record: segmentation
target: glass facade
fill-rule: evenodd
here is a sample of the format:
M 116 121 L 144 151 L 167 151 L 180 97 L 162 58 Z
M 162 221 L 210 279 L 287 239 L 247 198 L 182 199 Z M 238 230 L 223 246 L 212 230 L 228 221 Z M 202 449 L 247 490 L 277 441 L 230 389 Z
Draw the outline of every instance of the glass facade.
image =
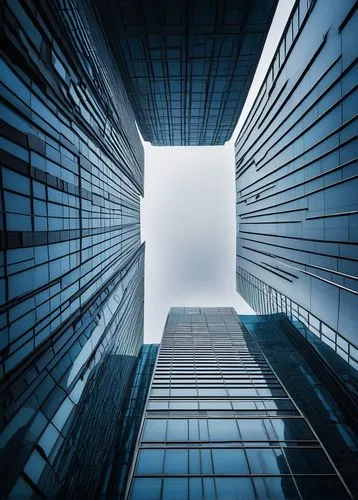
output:
M 258 314 L 267 314 L 284 313 L 295 325 L 303 334 L 306 338 L 312 333 L 318 339 L 322 341 L 343 358 L 348 363 L 347 370 L 348 372 L 351 366 L 354 370 L 358 370 L 358 348 L 350 342 L 342 335 L 332 329 L 323 321 L 311 312 L 255 276 L 242 269 L 237 269 L 237 288 L 245 299 Z M 324 356 L 330 357 L 330 352 L 325 349 Z
M 3 24 L 1 73 L 2 117 L 0 198 L 1 208 L 0 344 L 1 452 L 1 497 L 54 497 L 59 490 L 65 498 L 75 497 L 79 488 L 83 495 L 96 490 L 102 469 L 109 457 L 109 444 L 117 434 L 116 423 L 143 339 L 143 283 L 144 249 L 140 239 L 140 197 L 143 193 L 143 150 L 131 107 L 99 26 L 87 2 L 55 1 L 9 0 L 2 3 Z
M 271 315 L 254 315 L 244 316 L 240 315 L 240 319 L 258 343 L 268 361 L 278 376 L 284 383 L 286 388 L 295 402 L 311 424 L 352 493 L 355 499 L 358 495 L 358 480 L 357 476 L 358 464 L 358 402 L 356 396 L 358 389 L 358 372 L 329 347 L 314 335 L 307 332 L 304 341 L 302 333 L 289 322 L 284 314 L 273 314 Z M 307 349 L 307 343 L 311 343 L 315 349 Z M 322 357 L 327 359 L 322 365 Z M 336 385 L 334 379 L 340 379 Z M 303 342 L 296 342 L 301 338 Z
M 132 500 L 187 499 L 268 499 L 351 498 L 333 463 L 308 422 L 293 401 L 269 364 L 254 338 L 240 321 L 233 308 L 172 308 L 168 316 L 152 381 L 128 486 L 128 498 Z
M 215 1 L 211 0 L 174 0 L 162 2 L 155 0 L 138 1 L 94 0 L 114 54 L 119 62 L 127 89 L 143 139 L 155 145 L 219 145 L 230 139 L 242 109 L 256 69 L 277 2 L 277 0 L 254 1 L 238 0 Z
M 287 312 L 304 323 L 355 367 L 358 359 L 358 335 L 356 315 L 358 304 L 357 230 L 358 212 L 358 182 L 356 156 L 357 123 L 354 116 L 357 105 L 356 82 L 356 45 L 354 41 L 357 25 L 356 3 L 351 0 L 330 3 L 329 8 L 324 0 L 297 0 L 265 79 L 236 143 L 237 215 L 237 289 L 251 306 L 259 313 Z
M 118 430 L 118 434 L 114 444 L 110 444 L 112 451 L 112 456 L 108 467 L 104 475 L 102 490 L 102 495 L 106 498 L 124 498 L 128 474 L 137 437 L 139 430 L 151 380 L 159 348 L 158 344 L 144 344 L 141 349 L 135 373 L 130 385 L 128 394 L 123 405 L 124 411 L 120 419 L 116 424 Z

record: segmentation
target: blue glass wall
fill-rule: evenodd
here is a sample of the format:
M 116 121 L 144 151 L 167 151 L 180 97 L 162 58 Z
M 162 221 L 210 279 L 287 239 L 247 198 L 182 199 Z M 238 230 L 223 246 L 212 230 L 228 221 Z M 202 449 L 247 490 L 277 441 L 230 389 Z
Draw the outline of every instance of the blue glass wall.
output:
M 307 338 L 319 352 L 316 356 L 302 347 L 295 339 L 301 335 L 295 328 L 296 335 L 290 334 L 292 327 L 284 314 L 276 314 L 272 315 L 261 315 L 239 316 L 241 320 L 260 346 L 273 369 L 284 383 L 292 398 L 311 423 L 323 445 L 327 450 L 355 498 L 358 493 L 358 480 L 356 472 L 358 468 L 358 453 L 357 402 L 355 408 L 353 403 L 358 386 L 358 372 L 348 366 L 344 360 L 313 335 Z M 344 389 L 340 383 L 338 398 L 330 379 L 329 368 L 334 370 L 336 376 L 347 382 Z M 326 363 L 322 371 L 320 363 L 321 359 L 320 353 L 328 350 L 330 355 L 328 367 Z M 344 390 L 352 394 L 345 400 L 341 397 Z M 349 379 L 346 372 L 350 373 Z
M 1 495 L 26 497 L 34 493 L 52 496 L 61 486 L 67 492 L 81 483 L 94 491 L 100 471 L 109 451 L 105 444 L 114 434 L 113 428 L 142 342 L 143 328 L 143 281 L 144 249 L 140 241 L 140 196 L 143 192 L 143 151 L 131 107 L 99 26 L 87 2 L 11 0 L 3 2 L 3 49 L 1 95 L 1 222 L 0 388 L 1 400 Z
M 237 289 L 258 312 L 268 313 L 288 310 L 292 304 L 295 310 L 294 315 L 307 323 L 311 330 L 324 338 L 347 359 L 352 356 L 354 364 L 358 361 L 357 343 L 358 271 L 357 229 L 358 213 L 358 179 L 355 158 L 357 149 L 355 111 L 357 107 L 356 80 L 356 49 L 357 15 L 355 2 L 348 0 L 327 3 L 323 0 L 297 0 L 294 8 L 260 91 L 236 142 L 237 222 Z
M 124 411 L 120 419 L 117 423 L 117 436 L 115 441 L 111 443 L 112 455 L 109 464 L 105 474 L 102 488 L 102 492 L 105 498 L 124 498 L 128 476 L 145 406 L 155 364 L 159 348 L 158 344 L 144 344 L 141 349 L 134 376 L 131 381 L 128 393 L 123 405 Z
M 93 0 L 97 8 L 113 51 L 121 66 L 126 86 L 143 138 L 155 145 L 221 145 L 231 137 L 249 90 L 274 12 L 278 0 L 253 1 L 239 0 L 214 1 L 210 0 L 172 0 L 168 1 L 150 0 L 142 1 Z
M 128 487 L 130 500 L 189 499 L 275 499 L 350 498 L 350 494 L 341 480 L 334 465 L 318 440 L 314 431 L 295 404 L 270 366 L 258 345 L 231 308 L 172 308 L 168 316 L 155 369 L 132 470 L 132 477 Z

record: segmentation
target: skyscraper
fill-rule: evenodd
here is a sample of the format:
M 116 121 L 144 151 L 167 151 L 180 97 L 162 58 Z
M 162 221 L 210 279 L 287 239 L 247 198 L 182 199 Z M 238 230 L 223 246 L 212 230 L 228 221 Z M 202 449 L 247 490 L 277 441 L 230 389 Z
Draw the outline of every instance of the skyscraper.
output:
M 131 465 L 133 452 L 134 450 L 150 385 L 153 371 L 157 357 L 159 346 L 158 344 L 144 344 L 140 353 L 135 373 L 130 384 L 130 390 L 123 404 L 124 410 L 121 415 L 121 419 L 116 424 L 119 431 L 116 441 L 108 444 L 111 451 L 111 456 L 102 479 L 102 487 L 101 485 L 102 496 L 108 499 L 112 498 L 119 499 L 124 498 L 129 470 Z
M 139 128 L 144 139 L 155 145 L 220 145 L 230 139 L 242 109 L 253 78 L 278 0 L 253 1 L 237 0 L 216 1 L 212 0 L 179 0 L 163 1 L 159 0 L 141 1 L 94 0 L 114 55 L 121 68 L 125 85 L 135 113 Z
M 95 491 L 111 449 L 104 444 L 116 441 L 122 405 L 143 340 L 143 283 L 144 249 L 140 239 L 140 197 L 143 193 L 143 150 L 131 107 L 98 25 L 87 2 L 80 11 L 70 2 L 36 2 L 32 0 L 9 0 L 2 4 L 3 26 L 1 73 L 2 80 L 1 199 L 2 210 L 0 375 L 1 385 L 1 496 L 29 497 L 33 494 L 53 497 L 61 487 L 67 499 L 81 486 L 82 492 Z
M 311 1 L 301 0 L 296 2 L 264 81 L 236 142 L 237 216 L 237 290 L 258 313 L 267 314 L 283 311 L 299 319 L 351 363 L 353 367 L 358 368 L 358 331 L 357 327 L 358 285 L 357 250 L 358 182 L 356 158 L 357 123 L 354 116 L 357 105 L 356 82 L 356 44 L 357 20 L 356 3 L 351 0 L 329 2 L 329 8 L 324 0 Z
M 353 41 L 356 6 L 349 0 L 336 1 L 329 10 L 323 0 L 297 0 L 265 82 L 237 143 L 239 227 L 238 290 L 258 311 L 283 314 L 246 320 L 244 326 L 231 308 L 175 309 L 170 313 L 158 361 L 156 345 L 143 345 L 144 249 L 140 236 L 140 198 L 143 194 L 143 151 L 135 117 L 144 136 L 154 144 L 223 144 L 231 135 L 247 94 L 276 5 L 276 0 L 179 1 L 85 0 L 5 0 L 2 4 L 1 116 L 0 383 L 0 496 L 6 498 L 123 498 L 126 490 L 130 498 L 275 498 L 350 498 L 350 490 L 357 494 L 355 458 L 358 440 L 351 426 L 357 421 L 356 405 L 358 356 L 354 318 L 358 294 L 356 264 L 357 177 L 353 160 L 354 130 Z M 312 332 L 332 346 L 348 363 L 324 350 Z M 297 318 L 302 334 L 288 321 Z
M 319 439 L 327 451 L 351 491 L 354 498 L 358 495 L 358 480 L 356 472 L 358 467 L 358 373 L 332 349 L 300 323 L 292 320 L 284 313 L 269 315 L 259 315 L 239 316 L 247 330 L 251 333 L 262 350 L 267 360 L 297 405 L 315 430 Z
M 199 499 L 272 498 L 276 499 L 351 498 L 350 493 L 310 424 L 301 412 L 269 364 L 253 336 L 248 332 L 232 308 L 172 308 L 167 319 L 145 412 L 128 490 L 129 500 Z

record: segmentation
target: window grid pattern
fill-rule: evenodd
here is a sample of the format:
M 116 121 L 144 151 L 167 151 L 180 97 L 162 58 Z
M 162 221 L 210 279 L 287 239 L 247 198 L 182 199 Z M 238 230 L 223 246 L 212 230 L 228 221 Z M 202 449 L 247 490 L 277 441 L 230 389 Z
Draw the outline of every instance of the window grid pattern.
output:
M 312 490 L 318 495 L 328 492 L 328 498 L 351 498 L 334 466 L 312 430 L 278 379 L 252 336 L 240 321 L 233 308 L 172 308 L 168 316 L 154 373 L 128 489 L 130 500 L 186 498 L 191 499 L 228 498 L 312 498 Z
M 1 147 L 0 200 L 1 205 L 0 348 L 1 439 L 4 456 L 14 458 L 1 464 L 5 479 L 1 481 L 0 496 L 52 495 L 58 487 L 81 477 L 88 491 L 93 491 L 100 477 L 99 472 L 109 451 L 100 445 L 113 439 L 118 406 L 106 409 L 103 425 L 90 430 L 80 419 L 84 407 L 92 405 L 90 390 L 84 389 L 87 378 L 91 388 L 97 387 L 98 403 L 93 415 L 93 423 L 100 417 L 111 392 L 119 406 L 142 342 L 143 328 L 143 283 L 144 247 L 140 240 L 140 196 L 143 192 L 143 150 L 131 107 L 99 26 L 91 12 L 89 2 L 56 1 L 8 0 L 3 3 L 3 58 L 0 63 L 2 101 L 1 106 L 2 128 Z M 85 454 L 86 448 L 93 451 L 82 457 L 81 467 L 75 467 L 79 452 Z M 102 385 L 94 383 L 96 370 L 103 375 Z M 67 462 L 63 460 L 63 449 L 67 450 Z M 117 375 L 122 382 L 116 385 Z
M 282 312 L 287 315 L 290 320 L 294 322 L 296 328 L 306 337 L 309 332 L 311 332 L 341 356 L 354 370 L 358 370 L 358 350 L 353 344 L 314 315 L 309 311 L 243 269 L 237 267 L 237 289 L 242 297 L 248 302 L 258 314 L 273 314 Z
M 112 456 L 108 467 L 104 475 L 102 490 L 102 494 L 110 497 L 123 498 L 124 496 L 129 471 L 145 405 L 159 348 L 158 344 L 144 344 L 141 349 L 134 375 L 131 381 L 128 394 L 123 405 L 124 410 L 118 423 L 117 427 L 119 432 L 114 444 L 110 444 L 112 451 Z
M 356 156 L 357 146 L 357 122 L 354 115 L 357 105 L 356 76 L 356 52 L 353 40 L 357 22 L 357 13 L 353 1 L 336 2 L 328 12 L 325 0 L 312 1 L 297 0 L 260 91 L 236 141 L 237 237 L 237 264 L 238 290 L 242 291 L 249 283 L 240 283 L 244 272 L 255 277 L 299 308 L 301 318 L 310 314 L 314 325 L 327 330 L 328 343 L 349 362 L 355 362 L 358 343 L 356 317 L 358 302 L 357 234 L 358 206 L 358 182 Z M 250 305 L 258 311 L 263 310 L 257 304 L 266 300 L 263 296 L 254 298 L 260 287 L 251 287 L 251 292 L 246 295 Z
M 256 69 L 277 2 L 273 0 L 249 3 L 243 0 L 228 0 L 224 2 L 199 2 L 195 0 L 160 2 L 155 0 L 134 2 L 104 2 L 96 0 L 96 5 L 115 55 L 121 66 L 129 96 L 131 100 L 143 138 L 155 145 L 205 145 L 224 144 L 231 136 L 242 109 Z

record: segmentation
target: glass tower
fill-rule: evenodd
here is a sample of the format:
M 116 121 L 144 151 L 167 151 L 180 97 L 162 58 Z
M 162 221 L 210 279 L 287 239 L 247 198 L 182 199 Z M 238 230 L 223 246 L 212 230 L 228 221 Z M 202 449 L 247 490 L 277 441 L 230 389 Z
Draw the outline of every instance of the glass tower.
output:
M 127 91 L 143 138 L 155 145 L 220 145 L 230 139 L 242 109 L 254 75 L 278 0 L 253 1 L 239 0 L 216 1 L 212 0 L 141 0 L 137 1 L 93 0 L 105 30 L 114 55 L 121 68 Z
M 269 364 L 254 338 L 248 331 L 231 308 L 172 308 L 168 316 L 147 402 L 128 488 L 129 500 L 190 499 L 268 499 L 352 498 L 336 469 L 309 423 L 297 407 Z
M 0 397 L 1 465 L 0 496 L 4 498 L 53 497 L 60 491 L 65 498 L 76 498 L 80 493 L 88 499 L 98 488 L 102 470 L 109 459 L 110 447 L 119 433 L 116 425 L 143 340 L 143 284 L 144 248 L 140 239 L 140 197 L 143 193 L 143 150 L 131 107 L 99 26 L 87 2 L 58 1 L 8 0 L 2 6 L 1 112 L 2 119 L 0 197 L 1 208 L 0 347 Z
M 257 97 L 236 141 L 237 217 L 237 290 L 260 315 L 283 312 L 301 321 L 345 358 L 353 367 L 358 368 L 358 347 L 357 310 L 358 306 L 357 227 L 358 214 L 357 137 L 356 45 L 357 19 L 356 3 L 352 0 L 330 2 L 329 8 L 324 0 L 297 0 Z
M 124 498 L 128 474 L 132 459 L 132 455 L 135 448 L 136 441 L 139 430 L 151 380 L 153 371 L 158 353 L 159 345 L 155 344 L 144 344 L 141 349 L 135 373 L 131 381 L 127 397 L 123 404 L 124 410 L 117 425 L 119 431 L 118 436 L 115 442 L 109 445 L 112 450 L 112 455 L 108 466 L 103 478 L 102 491 L 102 496 L 107 499 L 120 499 Z

